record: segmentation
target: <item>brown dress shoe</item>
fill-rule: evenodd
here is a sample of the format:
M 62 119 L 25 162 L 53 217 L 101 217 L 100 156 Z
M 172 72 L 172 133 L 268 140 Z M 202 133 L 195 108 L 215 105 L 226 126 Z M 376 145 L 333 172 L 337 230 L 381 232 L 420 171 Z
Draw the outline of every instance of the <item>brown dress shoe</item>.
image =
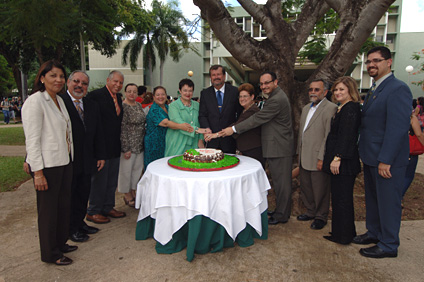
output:
M 114 209 L 113 209 L 108 213 L 104 215 L 109 216 L 113 218 L 121 218 L 126 216 L 126 213 L 124 212 L 118 211 Z
M 109 223 L 110 221 L 110 219 L 100 214 L 90 215 L 87 214 L 86 217 L 87 220 L 95 223 L 100 224 Z

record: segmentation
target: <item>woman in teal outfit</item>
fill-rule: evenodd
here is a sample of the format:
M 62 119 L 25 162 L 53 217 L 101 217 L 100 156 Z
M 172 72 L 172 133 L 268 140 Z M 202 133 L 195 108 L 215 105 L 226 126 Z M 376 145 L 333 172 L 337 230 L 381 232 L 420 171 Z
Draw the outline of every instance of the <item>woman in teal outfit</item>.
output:
M 153 97 L 154 101 L 148 113 L 146 120 L 146 134 L 144 139 L 145 145 L 144 166 L 146 170 L 149 163 L 153 161 L 164 157 L 165 149 L 165 138 L 168 127 L 174 129 L 182 130 L 188 132 L 193 132 L 194 130 L 190 124 L 186 123 L 177 123 L 169 120 L 168 112 L 167 97 L 166 89 L 161 86 L 154 87 Z
M 199 128 L 198 116 L 199 112 L 199 103 L 191 99 L 193 95 L 194 87 L 193 81 L 189 79 L 182 79 L 179 84 L 179 90 L 181 95 L 179 99 L 169 105 L 169 116 L 170 120 L 179 123 L 190 123 L 195 130 L 191 132 L 175 129 L 168 129 L 166 135 L 166 143 L 165 156 L 182 155 L 186 150 L 196 148 L 204 148 L 204 146 L 201 133 L 206 133 L 206 130 Z

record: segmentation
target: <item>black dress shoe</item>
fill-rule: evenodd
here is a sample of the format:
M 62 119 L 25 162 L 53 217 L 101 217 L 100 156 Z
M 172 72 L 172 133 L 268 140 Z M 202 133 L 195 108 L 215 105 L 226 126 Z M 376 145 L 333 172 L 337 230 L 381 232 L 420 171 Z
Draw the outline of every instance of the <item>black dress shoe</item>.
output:
M 362 256 L 373 258 L 378 258 L 393 257 L 397 257 L 397 252 L 393 253 L 386 252 L 376 245 L 375 246 L 367 248 L 361 248 L 360 251 L 359 251 Z
M 302 215 L 297 216 L 297 220 L 302 221 L 308 221 L 314 219 L 314 217 L 311 217 L 305 214 L 300 214 Z
M 84 227 L 81 227 L 79 231 L 82 233 L 87 234 L 94 234 L 98 232 L 99 230 L 98 228 L 86 225 L 82 226 Z
M 271 217 L 275 214 L 275 211 L 267 211 L 267 215 Z
M 340 240 L 339 240 L 332 236 L 323 236 L 323 238 L 328 240 L 332 242 L 344 245 L 347 245 L 351 243 L 349 242 L 344 242 Z
M 69 238 L 74 242 L 84 242 L 88 240 L 89 238 L 89 236 L 88 235 L 78 231 L 76 232 L 72 234 L 71 234 Z
M 63 253 L 67 253 L 72 252 L 78 249 L 78 246 L 71 245 L 65 244 L 65 247 L 61 248 L 61 252 Z
M 315 219 L 312 223 L 310 227 L 312 229 L 319 230 L 323 228 L 326 224 L 326 222 L 322 220 L 318 219 Z
M 61 265 L 59 266 L 66 265 L 70 265 L 73 261 L 73 260 L 65 256 L 61 256 L 63 257 L 61 258 L 56 261 L 55 262 L 56 265 Z
M 354 237 L 352 242 L 356 244 L 366 245 L 369 244 L 376 244 L 380 241 L 377 239 L 373 238 L 368 235 L 368 233 L 364 233 L 366 234 L 359 235 L 355 237 Z
M 288 220 L 277 220 L 271 216 L 268 220 L 268 224 L 271 225 L 275 225 L 279 223 L 282 223 L 283 224 L 288 222 Z

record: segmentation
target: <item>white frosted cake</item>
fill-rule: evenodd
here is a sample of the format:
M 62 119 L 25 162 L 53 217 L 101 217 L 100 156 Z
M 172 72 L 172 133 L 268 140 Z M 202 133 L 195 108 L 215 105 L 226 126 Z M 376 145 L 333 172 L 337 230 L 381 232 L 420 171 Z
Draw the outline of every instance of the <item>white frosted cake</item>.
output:
M 183 156 L 183 160 L 186 161 L 194 163 L 214 163 L 224 159 L 224 154 L 221 150 L 217 149 L 212 149 L 208 148 L 206 149 L 191 149 L 184 152 Z

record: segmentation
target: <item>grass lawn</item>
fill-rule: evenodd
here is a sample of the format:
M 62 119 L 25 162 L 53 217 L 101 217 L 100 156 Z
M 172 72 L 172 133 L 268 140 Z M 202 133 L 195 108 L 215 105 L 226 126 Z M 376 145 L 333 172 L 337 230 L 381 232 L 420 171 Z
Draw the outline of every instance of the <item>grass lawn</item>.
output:
M 30 175 L 26 174 L 23 170 L 23 165 L 24 157 L 4 157 L 0 156 L 0 191 L 3 192 L 10 191 L 16 188 L 21 184 L 31 178 Z
M 24 134 L 23 127 L 11 127 L 9 128 L 0 128 L 0 145 L 25 145 L 25 139 Z

